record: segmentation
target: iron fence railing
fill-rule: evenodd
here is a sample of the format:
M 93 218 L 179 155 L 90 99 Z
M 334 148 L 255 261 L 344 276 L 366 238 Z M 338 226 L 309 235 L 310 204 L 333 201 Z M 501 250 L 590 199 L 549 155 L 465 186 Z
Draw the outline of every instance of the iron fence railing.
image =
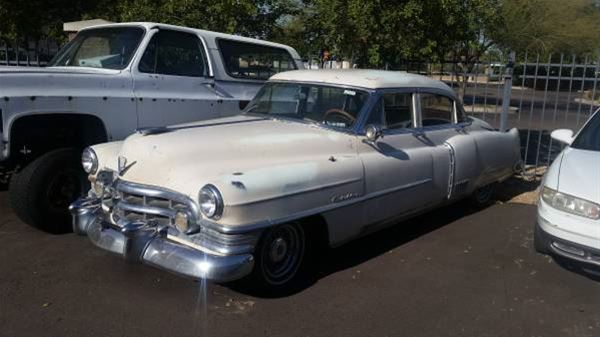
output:
M 562 145 L 552 141 L 550 134 L 554 129 L 567 128 L 578 131 L 585 122 L 600 106 L 600 58 L 582 57 L 561 54 L 543 56 L 526 53 L 512 62 L 511 71 L 507 73 L 508 57 L 495 57 L 487 56 L 469 65 L 462 65 L 458 62 L 448 61 L 435 63 L 431 62 L 407 61 L 398 67 L 384 67 L 388 69 L 422 74 L 446 82 L 462 95 L 463 104 L 468 114 L 486 121 L 496 128 L 500 128 L 503 111 L 506 110 L 506 126 L 510 128 L 515 127 L 520 130 L 522 151 L 525 166 L 524 175 L 539 180 L 545 169 L 562 149 Z M 330 61 L 325 63 L 326 68 L 342 68 L 339 61 Z M 508 73 L 512 74 L 511 81 L 506 81 Z M 508 82 L 511 88 L 504 88 Z

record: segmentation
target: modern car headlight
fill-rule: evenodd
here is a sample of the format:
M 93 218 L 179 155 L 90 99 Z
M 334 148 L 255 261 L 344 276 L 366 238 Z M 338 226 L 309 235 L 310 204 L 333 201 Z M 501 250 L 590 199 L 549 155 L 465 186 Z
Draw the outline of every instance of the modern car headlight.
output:
M 571 195 L 565 194 L 544 186 L 542 190 L 541 197 L 544 202 L 557 209 L 572 214 L 596 220 L 600 218 L 600 205 L 592 202 L 575 197 Z
M 221 195 L 217 188 L 214 185 L 208 184 L 201 189 L 199 193 L 199 197 L 200 210 L 204 216 L 209 218 L 218 219 L 222 215 L 223 207 L 223 200 Z
M 96 154 L 92 148 L 88 147 L 86 148 L 85 148 L 82 154 L 81 160 L 82 166 L 85 172 L 89 174 L 94 174 L 97 172 L 98 168 L 98 159 Z

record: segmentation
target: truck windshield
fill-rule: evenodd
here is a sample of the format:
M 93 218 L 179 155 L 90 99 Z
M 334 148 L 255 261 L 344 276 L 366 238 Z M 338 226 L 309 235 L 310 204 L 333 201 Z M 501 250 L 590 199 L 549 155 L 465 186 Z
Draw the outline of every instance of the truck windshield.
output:
M 296 119 L 341 128 L 351 128 L 356 122 L 360 112 L 369 95 L 366 91 L 321 85 L 290 83 L 267 83 L 245 109 L 245 113 L 249 113 Z
M 127 66 L 139 44 L 144 32 L 143 28 L 133 27 L 111 27 L 85 30 L 78 33 L 76 37 L 59 51 L 57 55 L 49 62 L 48 66 L 90 67 L 95 68 L 118 69 L 122 69 Z
M 598 110 L 591 119 L 582 130 L 576 138 L 571 145 L 571 147 L 583 150 L 600 151 L 600 110 Z

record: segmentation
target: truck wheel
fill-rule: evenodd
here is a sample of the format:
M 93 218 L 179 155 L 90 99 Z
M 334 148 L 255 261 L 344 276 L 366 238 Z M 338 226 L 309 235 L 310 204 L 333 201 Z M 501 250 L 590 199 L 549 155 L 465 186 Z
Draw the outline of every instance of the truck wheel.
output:
M 307 245 L 305 231 L 303 227 L 298 223 L 290 223 L 267 229 L 262 235 L 255 252 L 255 264 L 253 272 L 250 276 L 252 285 L 258 287 L 258 291 L 265 290 L 276 291 L 283 288 L 293 281 L 306 264 L 305 257 L 307 257 Z
M 542 254 L 546 254 L 546 255 L 550 253 L 550 241 L 547 236 L 543 233 L 538 224 L 536 224 L 534 230 L 534 234 L 533 243 L 535 251 Z
M 80 156 L 79 151 L 73 148 L 64 148 L 51 151 L 34 160 L 18 173 L 12 176 L 9 187 L 9 196 L 13 210 L 21 220 L 34 227 L 53 233 L 63 233 L 71 230 L 71 217 L 68 211 L 69 204 L 82 195 L 89 185 L 83 171 L 80 167 Z

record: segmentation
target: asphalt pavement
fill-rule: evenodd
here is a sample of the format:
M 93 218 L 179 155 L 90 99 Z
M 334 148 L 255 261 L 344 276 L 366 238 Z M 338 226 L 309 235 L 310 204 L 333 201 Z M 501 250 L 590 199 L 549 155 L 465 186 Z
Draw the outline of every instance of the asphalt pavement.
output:
M 226 286 L 189 281 L 142 265 L 129 265 L 117 258 L 92 246 L 87 239 L 73 234 L 50 235 L 28 227 L 19 221 L 8 207 L 6 192 L 0 194 L 0 336 L 475 336 L 600 336 L 600 283 L 595 276 L 566 263 L 535 253 L 532 249 L 532 234 L 535 206 L 512 204 L 498 204 L 481 211 L 469 211 L 461 204 L 443 208 L 339 248 L 324 252 L 315 279 L 303 287 L 283 296 L 258 298 Z

